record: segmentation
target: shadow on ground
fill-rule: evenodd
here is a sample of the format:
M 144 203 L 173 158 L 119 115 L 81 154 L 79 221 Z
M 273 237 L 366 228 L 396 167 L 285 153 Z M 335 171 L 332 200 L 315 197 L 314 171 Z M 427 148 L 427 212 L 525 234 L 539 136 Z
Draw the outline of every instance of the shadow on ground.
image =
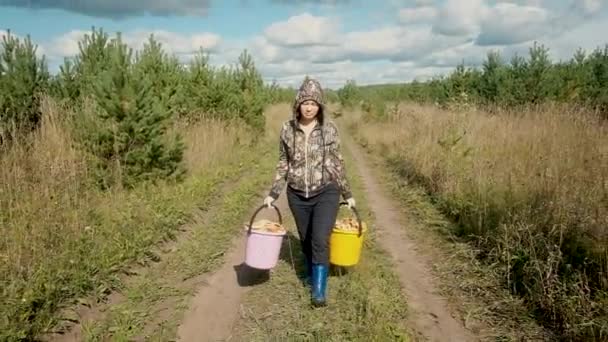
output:
M 279 258 L 288 265 L 291 269 L 302 282 L 305 283 L 307 272 L 304 259 L 304 256 L 302 252 L 301 245 L 299 237 L 295 235 L 289 230 L 283 244 Z
M 300 280 L 305 284 L 307 272 L 299 238 L 289 231 L 288 232 L 283 242 L 279 256 L 279 261 L 286 263 Z M 250 287 L 262 284 L 269 281 L 271 270 L 262 270 L 250 267 L 244 261 L 240 264 L 233 266 L 236 273 L 239 286 L 244 287 Z M 332 265 L 330 267 L 330 276 L 339 277 L 349 274 L 349 268 Z
M 280 259 L 289 265 L 296 274 L 299 279 L 306 280 L 307 272 L 299 238 L 288 231 L 288 235 L 283 244 L 280 255 Z M 350 272 L 351 268 L 338 266 L 334 265 L 330 265 L 330 276 L 340 277 L 346 275 Z M 291 239 L 291 251 L 290 253 L 289 242 L 287 239 Z
M 283 241 L 279 257 L 279 261 L 283 261 L 295 271 L 298 277 L 305 277 L 306 271 L 303 266 L 303 256 L 301 252 L 299 239 L 290 232 L 288 232 L 287 235 Z M 259 285 L 267 282 L 270 278 L 270 274 L 272 270 L 265 270 L 253 268 L 248 265 L 243 261 L 242 264 L 234 265 L 234 269 L 236 273 L 239 286 L 244 287 L 249 287 Z
M 234 269 L 236 273 L 237 279 L 239 286 L 244 287 L 248 287 L 262 284 L 268 281 L 270 277 L 269 270 L 261 270 L 253 268 L 247 265 L 244 262 L 238 265 L 234 265 Z

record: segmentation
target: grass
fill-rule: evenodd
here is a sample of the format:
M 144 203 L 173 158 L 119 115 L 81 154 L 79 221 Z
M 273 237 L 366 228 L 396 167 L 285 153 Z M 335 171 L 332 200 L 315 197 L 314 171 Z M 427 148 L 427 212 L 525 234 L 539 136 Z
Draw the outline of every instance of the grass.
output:
M 44 102 L 42 129 L 2 153 L 0 160 L 0 222 L 2 226 L 2 237 L 0 241 L 0 269 L 2 294 L 0 298 L 0 340 L 29 339 L 55 326 L 61 318 L 56 313 L 91 294 L 101 299 L 115 288 L 120 287 L 120 276 L 127 264 L 148 259 L 151 247 L 162 241 L 174 239 L 178 228 L 188 221 L 194 208 L 207 206 L 223 182 L 238 178 L 241 169 L 237 167 L 249 150 L 246 130 L 241 126 L 206 120 L 199 124 L 186 127 L 186 164 L 189 168 L 188 178 L 181 184 L 165 183 L 143 185 L 129 192 L 121 190 L 101 192 L 94 187 L 87 161 L 87 156 L 76 147 L 66 118 L 70 116 L 51 101 Z
M 136 338 L 159 341 L 173 340 L 176 336 L 176 329 L 184 309 L 188 307 L 188 300 L 199 284 L 186 281 L 200 274 L 211 271 L 221 263 L 225 252 L 234 236 L 241 231 L 243 217 L 250 211 L 252 199 L 259 199 L 260 189 L 267 184 L 267 176 L 274 165 L 274 160 L 270 158 L 270 151 L 257 151 L 242 159 L 243 163 L 239 170 L 244 173 L 238 183 L 229 187 L 223 197 L 214 204 L 214 209 L 205 214 L 211 216 L 204 220 L 198 220 L 191 224 L 191 231 L 187 238 L 183 239 L 166 259 L 145 273 L 132 279 L 122 291 L 125 295 L 124 300 L 109 307 L 106 315 L 101 319 L 85 323 L 83 328 L 85 341 L 132 340 Z M 162 322 L 150 323 L 162 315 Z M 250 164 L 257 163 L 252 173 Z M 259 159 L 260 152 L 265 158 Z
M 408 186 L 419 187 L 438 210 L 450 219 L 449 233 L 474 248 L 476 260 L 484 262 L 486 272 L 494 272 L 505 288 L 523 300 L 538 321 L 565 339 L 603 340 L 608 336 L 608 314 L 607 310 L 608 272 L 608 182 L 608 152 L 604 142 L 608 127 L 597 118 L 578 110 L 553 107 L 522 113 L 506 113 L 497 117 L 474 111 L 443 111 L 430 107 L 402 104 L 396 114 L 383 123 L 353 118 L 349 126 L 357 132 L 360 143 L 378 155 L 385 156 L 386 166 Z
M 392 271 L 389 257 L 377 247 L 374 236 L 373 220 L 363 195 L 361 181 L 350 163 L 350 154 L 345 151 L 351 181 L 359 210 L 363 220 L 367 222 L 371 232 L 366 238 L 361 261 L 355 268 L 341 275 L 336 274 L 330 277 L 328 284 L 328 307 L 313 310 L 310 305 L 310 290 L 302 284 L 297 274 L 303 272 L 302 257 L 297 237 L 291 236 L 291 246 L 295 260 L 293 264 L 289 252 L 289 244 L 284 244 L 282 251 L 283 255 L 279 264 L 272 272 L 269 281 L 250 290 L 242 303 L 241 318 L 237 323 L 232 338 L 236 340 L 261 341 L 409 341 L 410 335 L 404 324 L 407 313 L 406 299 L 402 293 L 398 279 Z M 284 213 L 285 223 L 295 236 L 295 226 L 291 215 Z M 340 215 L 351 215 L 346 208 L 342 208 Z
M 381 157 L 372 153 L 367 158 L 377 164 L 375 168 L 386 171 L 377 173 L 386 189 L 400 205 L 402 216 L 407 217 L 407 234 L 416 241 L 418 251 L 428 256 L 433 260 L 432 271 L 441 294 L 447 299 L 452 311 L 457 313 L 467 329 L 474 333 L 481 341 L 544 341 L 554 339 L 550 331 L 541 327 L 519 297 L 511 294 L 503 285 L 500 274 L 501 270 L 500 265 L 488 265 L 480 261 L 477 256 L 478 250 L 454 235 L 455 225 L 435 205 L 422 187 L 408 182 L 396 172 L 390 172 L 390 165 Z

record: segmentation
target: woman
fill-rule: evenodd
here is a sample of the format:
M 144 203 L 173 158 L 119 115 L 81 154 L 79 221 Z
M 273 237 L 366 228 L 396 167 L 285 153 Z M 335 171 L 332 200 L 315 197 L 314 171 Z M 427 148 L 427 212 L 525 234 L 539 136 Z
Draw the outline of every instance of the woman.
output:
M 318 81 L 306 78 L 297 92 L 293 107 L 293 118 L 283 123 L 280 134 L 279 159 L 276 170 L 276 176 L 269 194 L 263 203 L 270 207 L 278 198 L 283 188 L 287 182 L 286 193 L 290 209 L 294 217 L 307 266 L 307 276 L 312 288 L 312 301 L 315 306 L 323 306 L 326 302 L 326 290 L 329 262 L 329 238 L 339 210 L 340 194 L 348 203 L 349 207 L 354 207 L 355 203 L 346 177 L 344 161 L 340 151 L 340 139 L 336 125 L 325 117 L 323 91 Z

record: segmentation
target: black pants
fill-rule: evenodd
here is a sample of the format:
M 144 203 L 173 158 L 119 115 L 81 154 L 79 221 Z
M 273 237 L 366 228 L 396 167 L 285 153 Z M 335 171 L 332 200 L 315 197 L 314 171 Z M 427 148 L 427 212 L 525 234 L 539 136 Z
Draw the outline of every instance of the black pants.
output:
M 332 183 L 325 188 L 322 192 L 308 199 L 297 194 L 287 188 L 287 197 L 290 209 L 294 217 L 301 243 L 303 252 L 307 260 L 315 264 L 320 264 L 329 265 L 329 238 L 335 223 L 339 208 L 340 195 L 339 190 L 336 184 Z

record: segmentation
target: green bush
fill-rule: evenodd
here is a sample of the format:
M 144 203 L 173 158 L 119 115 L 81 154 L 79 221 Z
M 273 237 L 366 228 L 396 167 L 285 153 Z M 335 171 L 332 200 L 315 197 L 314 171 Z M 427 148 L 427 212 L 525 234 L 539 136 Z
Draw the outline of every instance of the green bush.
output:
M 46 89 L 49 79 L 49 75 L 44 57 L 37 57 L 37 48 L 31 41 L 29 35 L 24 39 L 20 39 L 9 33 L 3 37 L 0 52 L 0 144 L 11 140 L 17 134 L 30 131 L 38 126 L 41 117 L 40 104 L 41 95 Z
M 182 116 L 190 110 L 187 97 L 184 90 L 186 89 L 185 78 L 185 71 L 182 67 L 177 57 L 168 55 L 163 49 L 161 44 L 155 40 L 152 34 L 144 45 L 142 51 L 138 51 L 135 58 L 134 67 L 134 71 L 135 79 L 140 82 L 149 83 L 151 90 L 151 95 L 160 102 L 160 110 L 165 111 L 170 116 Z
M 360 93 L 359 88 L 354 80 L 348 80 L 345 85 L 345 86 L 338 90 L 337 93 L 338 98 L 341 105 L 346 108 L 350 108 L 357 104 L 361 97 Z
M 183 148 L 178 137 L 169 137 L 165 134 L 174 119 L 194 121 L 204 116 L 223 119 L 240 120 L 259 131 L 265 128 L 264 108 L 266 104 L 286 98 L 286 92 L 275 86 L 266 86 L 250 54 L 244 50 L 234 65 L 217 68 L 210 66 L 208 56 L 201 50 L 188 65 L 166 52 L 152 34 L 141 50 L 133 51 L 122 42 L 120 33 L 113 38 L 101 29 L 94 28 L 78 42 L 79 54 L 65 59 L 56 75 L 50 76 L 44 58 L 36 57 L 36 48 L 28 38 L 22 41 L 9 34 L 4 38 L 0 66 L 0 136 L 5 140 L 17 130 L 34 129 L 40 117 L 40 95 L 48 94 L 75 109 L 74 133 L 94 156 L 100 182 L 106 187 L 118 182 L 130 187 L 139 181 L 178 176 L 181 172 L 180 162 Z
M 153 44 L 147 46 L 137 64 L 132 63 L 132 50 L 123 43 L 119 37 L 108 45 L 109 58 L 108 69 L 99 75 L 94 90 L 94 98 L 98 105 L 97 113 L 102 124 L 97 126 L 95 130 L 88 132 L 87 146 L 97 158 L 98 165 L 103 171 L 100 178 L 105 188 L 120 181 L 123 186 L 131 187 L 141 181 L 179 176 L 183 170 L 180 164 L 182 159 L 184 147 L 178 136 L 170 142 L 165 135 L 172 116 L 170 106 L 172 98 L 166 94 L 172 89 L 167 84 L 163 87 L 157 86 L 158 75 L 151 71 L 145 77 L 141 74 L 145 69 L 147 60 L 158 56 Z

